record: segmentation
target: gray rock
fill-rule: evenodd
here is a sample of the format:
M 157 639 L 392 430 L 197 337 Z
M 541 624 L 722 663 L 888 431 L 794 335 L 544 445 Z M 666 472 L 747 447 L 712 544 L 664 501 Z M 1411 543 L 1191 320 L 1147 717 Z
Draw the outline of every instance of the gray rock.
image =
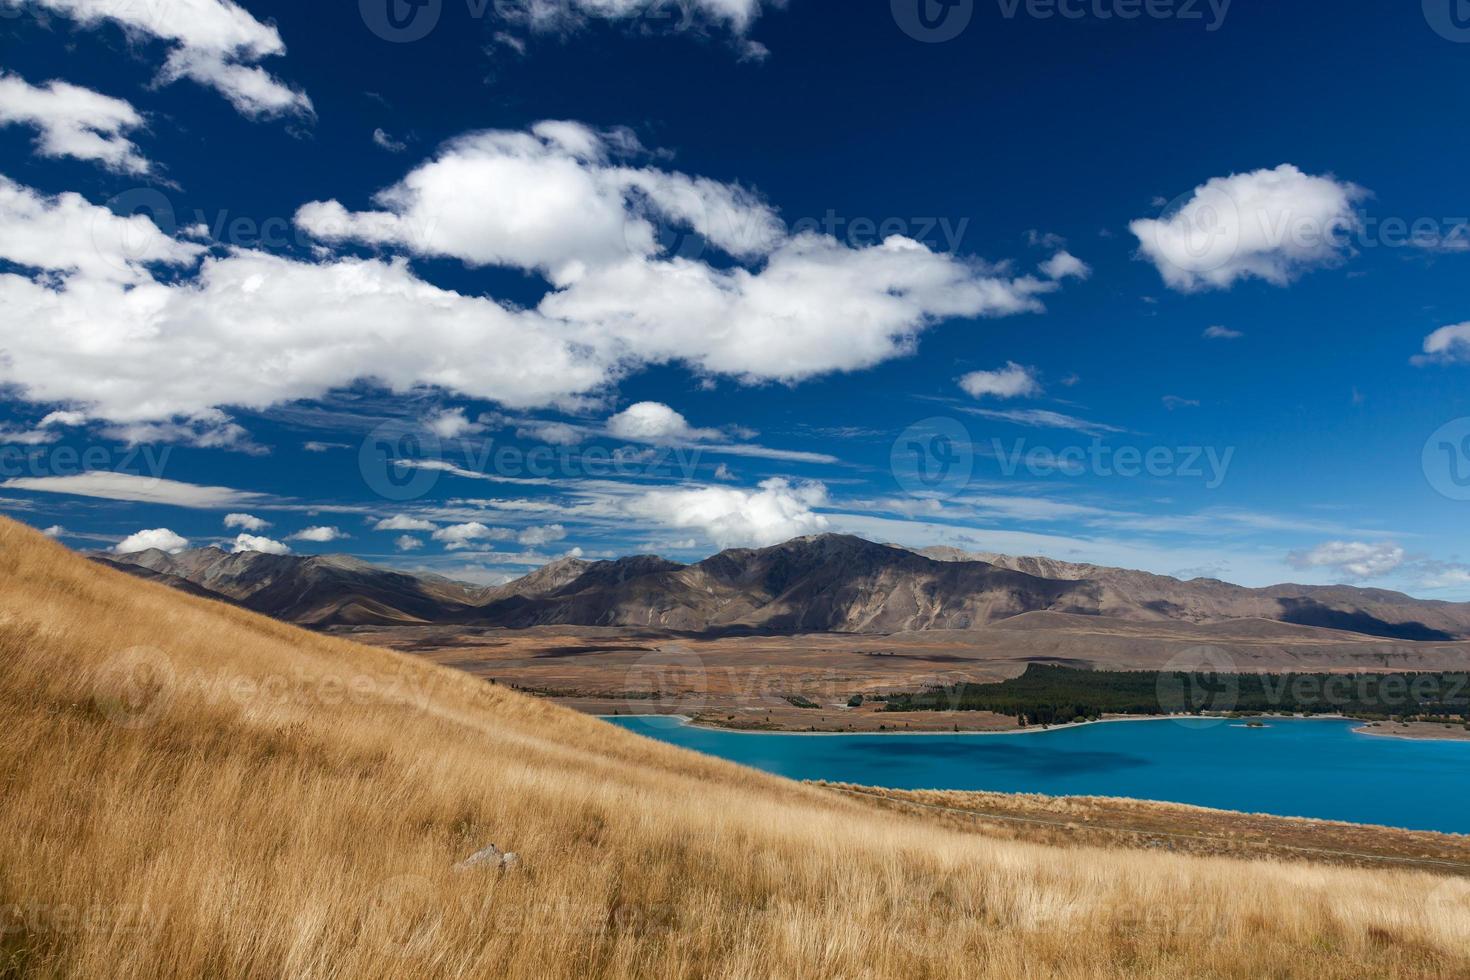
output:
M 453 867 L 456 872 L 464 872 L 480 868 L 505 870 L 519 864 L 519 856 L 513 852 L 503 852 L 493 843 Z

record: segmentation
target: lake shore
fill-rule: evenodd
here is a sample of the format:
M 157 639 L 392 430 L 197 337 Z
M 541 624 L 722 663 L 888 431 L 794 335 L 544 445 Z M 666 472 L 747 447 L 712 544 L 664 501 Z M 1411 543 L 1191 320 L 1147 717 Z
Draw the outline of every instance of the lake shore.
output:
M 1380 722 L 1368 722 L 1354 729 L 1356 733 L 1371 736 L 1419 741 L 1423 740 L 1465 742 L 1470 740 L 1470 730 L 1466 730 L 1462 724 L 1453 724 L 1447 727 L 1444 723 L 1432 722 L 1416 722 L 1402 723 Z
M 675 712 L 636 714 L 601 715 L 602 719 L 661 718 L 677 718 L 685 726 L 730 734 L 835 737 L 860 735 L 867 736 L 933 736 L 937 735 L 984 736 L 1011 736 L 1038 735 L 1113 723 L 1174 721 L 1181 722 L 1209 722 L 1247 727 L 1251 721 L 1263 722 L 1259 727 L 1269 727 L 1270 721 L 1353 721 L 1341 715 L 1287 716 L 1257 716 L 1249 718 L 1235 718 L 1226 716 L 1144 715 L 1126 715 L 1106 716 L 1097 720 L 1049 726 L 1035 726 L 988 729 L 940 728 L 925 730 L 914 729 L 860 730 L 826 730 L 738 727 L 712 723 L 699 717 Z

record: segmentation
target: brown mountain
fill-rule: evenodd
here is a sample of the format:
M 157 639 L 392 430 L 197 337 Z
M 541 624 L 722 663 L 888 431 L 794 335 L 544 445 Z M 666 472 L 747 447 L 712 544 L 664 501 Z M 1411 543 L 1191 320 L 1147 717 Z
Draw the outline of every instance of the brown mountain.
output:
M 516 628 L 557 625 L 654 627 L 672 630 L 774 633 L 837 632 L 885 634 L 906 631 L 974 629 L 1027 613 L 1044 612 L 1142 622 L 1216 623 L 1255 618 L 1409 640 L 1445 640 L 1470 637 L 1470 604 L 1428 601 L 1385 590 L 1291 585 L 1252 590 L 1209 578 L 1186 581 L 1137 571 L 1000 555 L 971 555 L 946 549 L 918 552 L 843 535 L 819 535 L 760 549 L 731 549 L 689 566 L 646 555 L 596 563 L 564 558 L 504 587 L 482 587 L 380 567 L 342 556 L 309 557 L 227 553 L 211 548 L 170 555 L 155 551 L 125 556 L 98 556 L 109 564 L 223 598 L 289 621 L 317 626 L 410 623 L 447 623 Z

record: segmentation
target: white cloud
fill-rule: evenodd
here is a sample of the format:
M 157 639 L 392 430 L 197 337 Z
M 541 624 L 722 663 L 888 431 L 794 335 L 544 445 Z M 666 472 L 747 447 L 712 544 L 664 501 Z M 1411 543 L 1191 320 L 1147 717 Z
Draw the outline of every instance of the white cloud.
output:
M 206 259 L 193 280 L 153 279 L 144 266 L 148 261 L 191 262 L 199 247 L 170 240 L 140 215 L 124 220 L 69 195 L 49 201 L 7 182 L 0 182 L 0 258 L 49 271 L 34 277 L 0 273 L 0 345 L 9 355 L 0 363 L 0 382 L 16 385 L 30 401 L 88 404 L 96 415 L 121 423 L 204 416 L 222 405 L 256 408 L 313 397 L 361 378 L 375 378 L 398 392 L 432 384 L 522 407 L 558 402 L 606 383 L 616 366 L 573 343 L 575 332 L 537 315 L 439 289 L 416 278 L 404 262 L 345 259 L 315 264 L 244 250 Z M 74 272 L 57 283 L 55 271 Z
M 378 521 L 374 526 L 374 531 L 417 531 L 430 532 L 436 529 L 436 525 L 426 520 L 400 514 Z
M 131 38 L 155 38 L 173 44 L 159 78 L 164 84 L 185 77 L 220 91 L 239 111 L 254 118 L 289 113 L 311 115 L 311 100 L 256 66 L 264 58 L 285 54 L 285 46 L 276 28 L 257 20 L 231 0 L 182 0 L 170 3 L 142 2 L 130 3 L 113 0 L 5 0 L 11 7 L 25 4 L 73 19 L 89 29 L 110 21 L 118 26 Z
M 513 540 L 516 536 L 515 532 L 502 528 L 491 528 L 479 522 L 469 522 L 437 529 L 431 536 L 435 540 L 444 543 L 448 550 L 460 550 L 471 546 L 474 542 L 485 541 Z
M 18 76 L 0 71 L 0 125 L 24 125 L 37 129 L 36 153 L 49 158 L 65 157 L 97 162 L 108 169 L 124 174 L 143 175 L 152 171 L 152 165 L 125 134 L 142 127 L 144 119 L 129 102 L 57 80 L 50 81 L 41 86 L 33 86 Z
M 47 537 L 52 538 L 60 538 L 66 533 L 65 528 L 60 525 L 51 525 L 40 532 Z
M 12 478 L 0 484 L 1 488 L 65 494 L 104 499 L 159 504 L 198 509 L 221 509 L 261 500 L 264 494 L 211 486 L 204 486 L 133 474 L 93 471 L 72 476 Z
M 1417 365 L 1462 363 L 1470 361 L 1470 321 L 1439 328 L 1426 337 L 1423 344 L 1423 354 L 1415 356 L 1412 360 Z
M 725 434 L 718 430 L 692 427 L 685 417 L 665 404 L 654 402 L 640 402 L 609 418 L 606 427 L 607 434 L 617 439 L 663 446 L 686 446 L 709 452 L 739 456 L 821 464 L 838 463 L 838 458 L 825 454 L 776 449 L 752 444 L 724 442 Z
M 570 424 L 557 422 L 531 422 L 517 429 L 517 437 L 524 439 L 560 446 L 575 446 L 586 440 L 587 434 L 584 429 Z
M 1184 292 L 1230 287 L 1240 279 L 1255 277 L 1282 287 L 1306 271 L 1340 263 L 1350 249 L 1346 239 L 1359 223 L 1352 206 L 1367 194 L 1361 187 L 1326 176 L 1311 176 L 1288 163 L 1279 167 L 1215 178 L 1196 188 L 1180 206 L 1159 219 L 1138 219 L 1128 226 L 1139 241 L 1141 255 L 1154 263 L 1168 287 Z
M 110 425 L 101 431 L 104 436 L 133 446 L 147 444 L 181 443 L 200 448 L 234 449 L 261 455 L 267 451 L 254 444 L 245 429 L 218 409 L 208 409 L 193 415 L 168 422 L 132 422 Z
M 861 370 L 916 350 L 918 334 L 943 318 L 997 316 L 1042 310 L 1038 296 L 1053 291 L 1057 284 L 1029 277 L 1009 278 L 987 267 L 932 252 L 917 242 L 896 236 L 869 248 L 851 248 L 823 235 L 801 234 L 778 245 L 758 273 L 739 267 L 720 269 L 685 259 L 652 261 L 636 258 L 593 269 L 569 287 L 546 296 L 539 307 L 544 314 L 587 325 L 597 335 L 611 340 L 648 363 L 681 362 L 702 371 L 733 376 L 749 384 L 770 381 L 796 382 L 827 373 Z
M 428 427 L 440 438 L 446 440 L 460 438 L 481 431 L 483 427 L 467 418 L 463 408 L 445 409 L 426 420 Z
M 228 529 L 240 529 L 252 532 L 259 532 L 271 526 L 270 522 L 246 513 L 230 513 L 223 518 L 223 525 Z
M 564 526 L 556 524 L 542 526 L 530 527 L 523 530 L 517 535 L 518 543 L 530 547 L 541 546 L 556 541 L 562 540 L 567 537 L 567 532 Z
M 334 526 L 314 526 L 299 531 L 289 536 L 287 540 L 296 540 L 317 543 L 329 543 L 351 537 Z
M 494 131 L 462 136 L 375 199 L 381 210 L 353 214 L 336 201 L 310 203 L 298 211 L 298 224 L 320 239 L 403 247 L 419 255 L 457 258 L 473 266 L 494 265 L 541 271 L 556 287 L 540 304 L 540 313 L 579 325 L 593 349 L 651 364 L 680 360 L 697 368 L 751 380 L 796 380 L 834 371 L 861 369 L 913 350 L 916 334 L 940 319 L 1040 311 L 1040 296 L 1058 289 L 1058 283 L 932 252 L 919 243 L 897 236 L 870 248 L 850 248 L 825 235 L 788 235 L 770 207 L 736 185 L 613 162 L 629 140 L 569 122 L 543 122 L 529 133 Z M 724 253 L 739 259 L 766 258 L 759 272 L 666 255 L 655 226 L 696 232 Z
M 189 544 L 187 539 L 166 528 L 139 531 L 121 540 L 111 550 L 118 554 L 132 554 L 153 549 L 161 550 L 171 554 L 176 554 L 187 549 Z
M 1211 325 L 1205 329 L 1202 336 L 1207 339 L 1231 340 L 1243 338 L 1244 333 L 1221 325 Z
M 546 123 L 526 133 L 482 133 L 457 142 L 379 198 L 387 211 L 355 216 L 336 234 L 309 216 L 338 205 L 307 205 L 302 222 L 328 240 L 353 238 L 481 263 L 542 270 L 554 285 L 535 310 L 441 289 L 416 277 L 405 259 L 320 258 L 310 262 L 239 248 L 207 254 L 199 244 L 168 237 L 141 215 L 123 219 L 72 194 L 49 198 L 0 178 L 0 256 L 37 272 L 0 274 L 0 380 L 32 402 L 66 402 L 114 424 L 191 422 L 175 436 L 217 446 L 241 437 L 220 408 L 255 410 L 311 397 L 369 378 L 396 392 L 429 386 L 518 408 L 586 409 L 587 400 L 631 371 L 671 362 L 748 382 L 797 381 L 831 372 L 860 370 L 914 351 L 919 333 L 943 319 L 1033 312 L 1058 283 L 938 253 L 904 237 L 857 249 L 815 233 L 778 238 L 757 270 L 662 255 L 647 210 L 702 230 L 728 251 L 766 240 L 749 229 L 780 229 L 769 209 L 732 185 L 607 163 L 628 140 L 570 123 Z M 700 216 L 683 212 L 686 192 L 708 207 Z M 721 215 L 739 217 L 741 228 L 724 228 Z M 158 265 L 193 266 L 164 275 Z
M 1462 589 L 1470 586 L 1470 566 L 1460 563 L 1427 560 L 1416 563 L 1414 569 L 1418 576 L 1418 585 L 1423 588 L 1436 590 L 1456 588 Z
M 54 426 L 79 427 L 87 424 L 87 417 L 84 413 L 64 410 L 49 412 L 38 424 L 40 428 L 45 428 Z
M 1405 561 L 1405 549 L 1389 542 L 1373 544 L 1364 542 L 1332 541 L 1309 551 L 1298 551 L 1290 553 L 1287 558 L 1288 563 L 1298 569 L 1324 568 L 1350 579 L 1367 579 L 1385 575 L 1399 568 Z
M 1002 410 L 980 409 L 963 409 L 969 413 L 993 420 L 1008 422 L 1027 427 L 1070 430 L 1092 435 L 1101 435 L 1126 431 L 1115 426 L 1091 421 L 1045 409 L 1018 409 Z
M 406 552 L 421 549 L 423 546 L 423 541 L 408 535 L 401 535 L 395 539 L 395 547 L 400 551 Z
M 1068 278 L 1087 279 L 1091 274 L 1091 268 L 1084 262 L 1065 250 L 1061 250 L 1039 266 L 1042 273 L 1050 279 L 1057 280 Z
M 164 234 L 144 215 L 120 217 L 105 208 L 94 206 L 77 194 L 67 193 L 49 198 L 0 175 L 0 258 L 34 269 L 73 274 L 95 290 L 114 283 L 152 283 L 152 278 L 146 267 L 153 264 L 177 266 L 191 265 L 205 250 L 200 245 L 178 241 Z M 12 274 L 5 276 L 6 283 L 28 281 Z M 0 302 L 9 302 L 8 287 L 0 295 Z
M 62 435 L 57 428 L 78 427 L 86 424 L 88 418 L 82 413 L 67 411 L 53 411 L 42 418 L 32 430 L 16 429 L 0 426 L 0 438 L 11 443 L 25 445 L 44 445 L 59 441 Z
M 290 553 L 291 549 L 284 543 L 265 537 L 241 533 L 234 540 L 231 544 L 231 553 L 239 553 L 254 552 L 273 555 L 285 555 Z
M 650 521 L 664 528 L 702 532 L 716 547 L 761 547 L 781 542 L 797 536 L 823 532 L 828 526 L 827 518 L 812 509 L 826 503 L 826 487 L 814 482 L 794 484 L 778 478 L 765 481 L 754 491 L 712 486 L 687 489 L 652 489 L 619 501 L 618 506 L 627 516 Z
M 609 418 L 607 424 L 608 433 L 618 439 L 659 444 L 692 442 L 719 438 L 721 434 L 715 430 L 695 428 L 689 425 L 684 416 L 665 404 L 654 402 L 639 402 Z
M 418 254 L 457 258 L 476 266 L 496 265 L 541 271 L 559 285 L 579 277 L 589 267 L 609 264 L 630 256 L 649 257 L 659 251 L 655 221 L 664 220 L 696 230 L 735 255 L 756 253 L 781 234 L 779 221 L 767 206 L 737 187 L 686 175 L 619 165 L 613 161 L 628 142 L 573 122 L 548 121 L 535 124 L 530 132 L 488 131 L 469 134 L 445 144 L 437 158 L 424 163 L 374 198 L 381 211 L 351 213 L 337 201 L 309 203 L 298 210 L 296 223 L 323 241 L 357 240 L 372 244 L 406 246 Z
M 382 128 L 375 128 L 372 135 L 373 142 L 378 146 L 393 153 L 401 153 L 407 149 L 407 143 L 395 140 Z
M 644 16 L 650 11 L 648 0 L 524 0 L 520 4 L 506 5 L 507 15 L 536 30 L 545 31 L 563 31 L 578 25 L 586 18 L 620 19 Z M 674 25 L 681 31 L 700 24 L 691 21 L 705 20 L 722 26 L 736 33 L 743 33 L 764 9 L 780 5 L 781 0 L 689 0 L 674 8 L 681 19 Z
M 1003 368 L 992 371 L 978 371 L 967 374 L 959 379 L 959 386 L 974 398 L 990 396 L 1005 399 L 1019 397 L 1036 397 L 1044 392 L 1032 369 L 1009 361 Z

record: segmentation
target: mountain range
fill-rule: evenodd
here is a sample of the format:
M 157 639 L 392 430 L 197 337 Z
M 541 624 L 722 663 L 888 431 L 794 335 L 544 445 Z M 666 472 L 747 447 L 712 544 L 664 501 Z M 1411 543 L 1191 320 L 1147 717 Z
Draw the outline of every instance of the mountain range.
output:
M 283 556 L 205 548 L 170 554 L 155 549 L 127 555 L 98 553 L 93 559 L 116 568 L 298 624 L 313 626 L 452 624 L 513 628 L 544 626 L 634 626 L 680 631 L 785 634 L 824 632 L 885 634 L 908 631 L 976 629 L 1029 612 L 1053 612 L 1139 622 L 1169 621 L 1202 624 L 1257 619 L 1407 640 L 1470 639 L 1470 604 L 1423 600 L 1390 591 L 1342 586 L 1280 585 L 1255 589 L 1203 578 L 1184 580 L 1137 571 L 1038 558 L 966 553 L 951 548 L 911 549 L 828 533 L 758 549 L 731 549 L 688 566 L 651 555 L 596 562 L 564 557 L 506 585 L 486 587 L 375 565 L 345 556 Z

